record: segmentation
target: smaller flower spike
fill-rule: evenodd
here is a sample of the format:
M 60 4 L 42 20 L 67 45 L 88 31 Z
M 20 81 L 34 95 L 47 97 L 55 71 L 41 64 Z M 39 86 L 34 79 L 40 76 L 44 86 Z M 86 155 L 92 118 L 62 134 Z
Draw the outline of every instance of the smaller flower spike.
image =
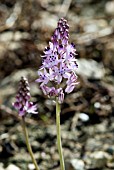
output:
M 36 114 L 39 113 L 35 110 L 37 109 L 36 105 L 32 104 L 34 103 L 29 101 L 31 96 L 30 93 L 30 89 L 28 81 L 25 77 L 21 77 L 21 80 L 20 80 L 18 92 L 16 96 L 16 101 L 17 102 L 13 103 L 14 108 L 18 110 L 19 116 L 25 116 L 26 113 L 31 113 Z

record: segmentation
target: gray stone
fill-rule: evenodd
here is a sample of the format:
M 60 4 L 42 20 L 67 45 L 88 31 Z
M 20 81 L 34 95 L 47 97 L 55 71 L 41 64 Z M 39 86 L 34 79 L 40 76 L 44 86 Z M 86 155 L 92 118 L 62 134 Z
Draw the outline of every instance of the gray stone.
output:
M 78 159 L 72 159 L 72 160 L 65 162 L 65 164 L 66 170 L 84 170 L 85 168 L 84 169 L 85 165 L 84 162 L 82 160 Z
M 28 169 L 31 170 L 35 170 L 35 165 L 33 163 L 29 163 L 28 165 Z
M 0 170 L 4 170 L 3 166 L 5 165 L 1 162 L 0 163 Z
M 110 15 L 114 15 L 114 1 L 110 1 L 106 3 L 105 8 L 106 13 Z
M 90 156 L 90 158 L 91 168 L 101 168 L 105 167 L 107 163 L 110 158 L 110 157 L 106 152 L 100 151 L 97 151 L 93 152 Z
M 96 61 L 89 59 L 91 60 L 81 59 L 79 60 L 78 61 L 79 69 L 78 67 L 77 72 L 78 74 L 88 78 L 100 79 L 104 76 L 105 72 L 103 65 L 96 62 Z
M 49 29 L 53 29 L 51 30 L 55 29 L 55 28 L 57 24 L 57 17 L 56 17 L 53 15 L 50 16 L 49 13 L 45 12 L 41 13 L 41 19 L 39 20 L 35 20 L 32 25 L 33 26 L 31 26 L 33 30 L 37 30 L 37 29 L 42 27 L 42 29 L 48 28 Z M 47 16 L 49 17 L 46 17 Z
M 106 47 L 104 51 L 104 61 L 103 61 L 105 66 L 109 67 L 111 70 L 114 70 L 114 42 L 113 41 L 108 43 L 107 43 Z M 112 80 L 113 80 L 113 79 L 112 78 Z
M 26 38 L 26 39 L 30 37 L 31 36 L 27 33 L 22 33 L 18 31 L 14 33 L 11 31 L 7 31 L 9 32 L 5 32 L 0 35 L 0 41 L 2 42 L 6 42 L 14 40 L 12 41 L 18 41 L 22 39 L 22 38 Z
M 89 121 L 89 116 L 88 115 L 84 113 L 80 113 L 79 115 L 79 119 L 83 122 L 85 122 Z
M 21 169 L 13 164 L 11 164 L 5 169 L 8 170 L 19 170 Z
M 112 155 L 114 155 L 114 146 L 112 145 L 113 146 L 109 146 L 106 148 L 106 152 Z

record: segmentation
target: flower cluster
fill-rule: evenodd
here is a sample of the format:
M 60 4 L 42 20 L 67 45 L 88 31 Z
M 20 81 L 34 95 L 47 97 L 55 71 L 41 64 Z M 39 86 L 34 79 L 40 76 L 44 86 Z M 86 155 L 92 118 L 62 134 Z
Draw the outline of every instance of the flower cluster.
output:
M 58 21 L 58 25 L 54 32 L 53 36 L 51 38 L 51 42 L 49 42 L 49 46 L 45 48 L 42 62 L 42 65 L 38 72 L 39 77 L 36 81 L 40 83 L 41 83 L 40 86 L 45 95 L 51 96 L 58 97 L 59 104 L 60 103 L 62 103 L 64 99 L 64 94 L 65 92 L 68 93 L 72 92 L 75 87 L 75 86 L 77 83 L 77 75 L 75 74 L 75 70 L 76 70 L 78 66 L 77 65 L 75 55 L 76 57 L 76 51 L 75 46 L 72 42 L 70 45 L 68 41 L 69 37 L 69 26 L 64 18 L 62 18 Z
M 36 110 L 37 109 L 36 105 L 32 104 L 34 103 L 29 101 L 31 96 L 30 93 L 30 89 L 29 84 L 26 78 L 25 77 L 21 77 L 21 80 L 20 80 L 18 92 L 16 96 L 16 102 L 12 104 L 14 105 L 12 106 L 16 107 L 14 108 L 18 110 L 19 114 L 19 116 L 23 116 L 27 113 L 31 113 L 35 114 L 37 113 Z

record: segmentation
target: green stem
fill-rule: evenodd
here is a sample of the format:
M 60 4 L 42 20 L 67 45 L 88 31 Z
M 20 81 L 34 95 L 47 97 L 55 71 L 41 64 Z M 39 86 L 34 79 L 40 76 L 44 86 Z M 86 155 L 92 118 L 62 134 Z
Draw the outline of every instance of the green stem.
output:
M 28 134 L 25 122 L 25 118 L 23 116 L 22 118 L 22 124 L 23 128 L 26 141 L 27 148 L 29 152 L 33 162 L 35 166 L 36 170 L 39 170 L 39 168 L 33 154 L 31 146 L 29 142 Z
M 62 150 L 61 137 L 60 121 L 60 109 L 61 111 L 60 107 L 60 103 L 59 105 L 58 100 L 56 97 L 56 119 L 57 133 L 57 143 L 58 149 L 60 160 L 60 162 L 61 170 L 65 170 L 64 162 Z

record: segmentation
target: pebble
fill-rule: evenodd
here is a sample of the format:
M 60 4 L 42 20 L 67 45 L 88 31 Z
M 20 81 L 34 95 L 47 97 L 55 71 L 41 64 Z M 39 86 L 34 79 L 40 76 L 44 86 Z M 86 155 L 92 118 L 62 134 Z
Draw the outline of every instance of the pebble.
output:
M 108 146 L 106 150 L 107 152 L 108 153 L 112 155 L 114 155 L 114 146 Z
M 2 42 L 6 42 L 14 40 L 14 41 L 18 41 L 25 38 L 26 39 L 30 37 L 31 36 L 27 33 L 22 33 L 18 31 L 17 30 L 14 34 L 12 31 L 7 31 L 9 32 L 5 32 L 0 35 L 0 41 Z
M 110 42 L 108 43 L 107 43 L 104 53 L 104 61 L 103 61 L 105 66 L 109 67 L 111 70 L 114 70 L 114 54 L 113 56 L 114 52 L 114 42 Z
M 31 170 L 35 170 L 35 165 L 31 163 L 29 164 L 28 165 L 28 169 Z
M 97 32 L 102 29 L 106 28 L 108 25 L 107 21 L 103 19 L 100 19 L 98 20 L 93 19 L 91 20 L 86 21 L 86 23 L 84 23 L 83 28 L 86 33 L 93 33 Z
M 65 163 L 66 169 L 67 170 L 84 170 L 85 168 L 84 169 L 85 165 L 84 162 L 82 160 L 78 159 L 73 159 Z
M 99 102 L 95 102 L 94 105 L 95 108 L 98 109 L 102 106 L 101 105 Z
M 0 162 L 0 170 L 4 170 L 3 166 L 4 166 L 2 162 Z
M 105 72 L 104 68 L 102 64 L 98 63 L 95 61 L 91 59 L 89 60 L 84 59 L 80 59 L 79 61 L 78 59 L 78 63 L 79 67 L 77 71 L 78 74 L 88 78 L 96 79 L 100 79 L 104 76 Z
M 79 117 L 81 120 L 81 121 L 85 122 L 89 121 L 89 116 L 88 115 L 84 113 L 80 113 L 79 116 Z
M 55 16 L 51 15 L 51 17 L 48 13 L 44 13 L 44 11 L 41 16 L 41 19 L 39 20 L 35 20 L 32 25 L 31 27 L 33 30 L 37 30 L 37 29 L 42 27 L 42 29 L 51 29 L 51 30 L 55 29 L 57 22 L 57 18 Z M 47 16 L 49 17 L 46 17 Z
M 114 1 L 108 1 L 105 6 L 105 10 L 107 14 L 112 15 L 114 15 Z
M 20 170 L 20 168 L 12 164 L 11 164 L 5 169 L 8 170 Z
M 97 25 L 95 24 L 90 24 L 85 26 L 84 27 L 84 31 L 86 32 L 90 32 L 88 33 L 93 32 L 97 32 L 99 30 Z
M 107 162 L 110 158 L 110 157 L 106 152 L 102 151 L 97 151 L 93 152 L 90 156 L 90 163 L 92 168 L 102 168 L 106 166 Z

